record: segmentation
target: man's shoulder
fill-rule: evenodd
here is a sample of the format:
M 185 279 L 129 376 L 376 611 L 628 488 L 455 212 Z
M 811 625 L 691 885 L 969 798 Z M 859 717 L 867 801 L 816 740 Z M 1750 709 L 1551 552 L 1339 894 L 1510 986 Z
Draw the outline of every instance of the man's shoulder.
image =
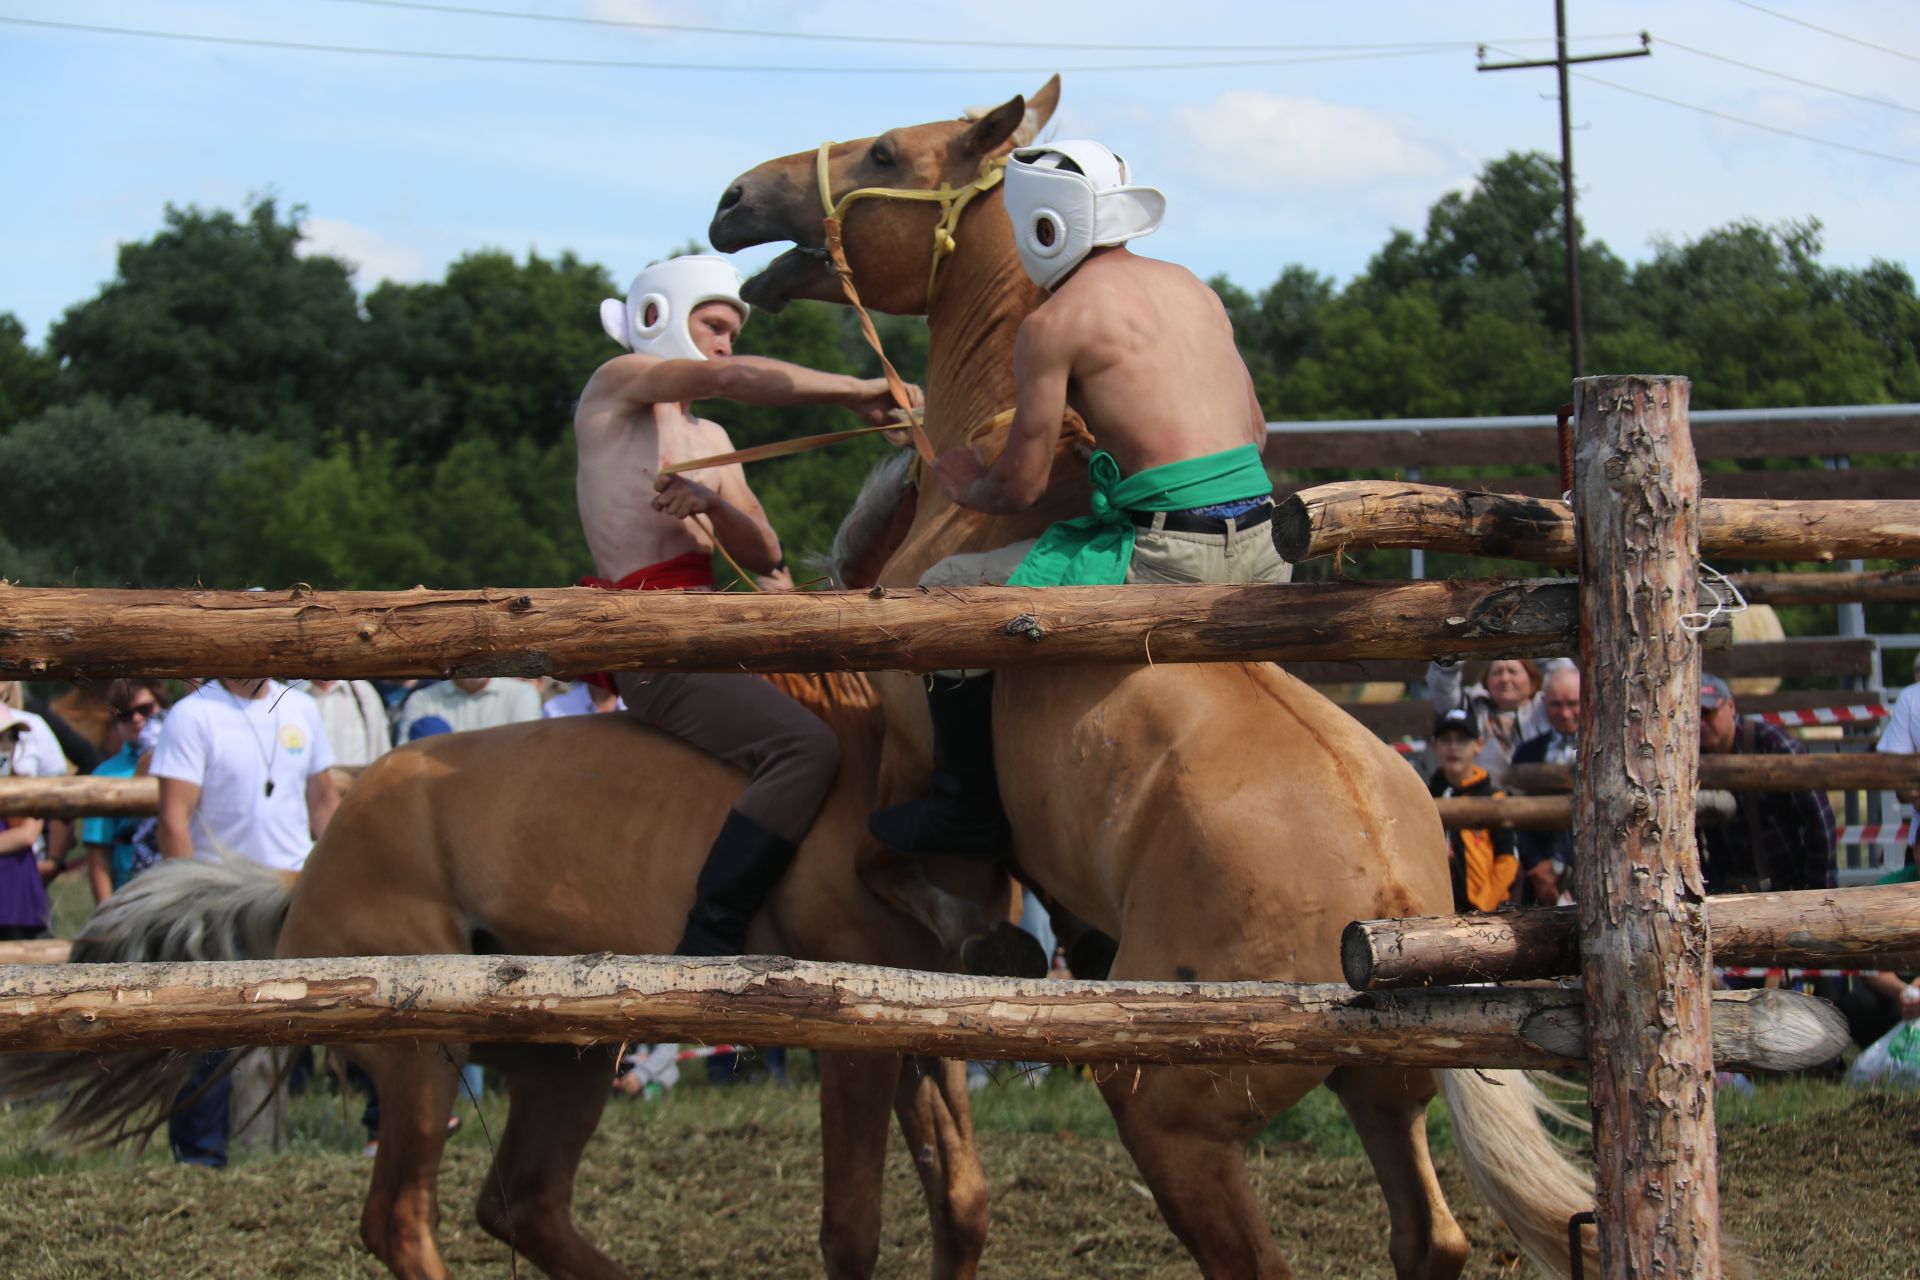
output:
M 1552 738 L 1552 730 L 1525 739 L 1515 747 L 1512 757 L 1512 763 L 1539 763 L 1545 760 L 1547 750 Z
M 1751 726 L 1752 738 L 1756 754 L 1804 754 L 1806 749 L 1800 742 L 1781 728 L 1765 721 L 1750 719 L 1747 723 Z
M 602 363 L 589 378 L 581 393 L 575 422 L 584 419 L 604 401 L 616 398 L 626 398 L 633 382 L 642 376 L 649 369 L 661 362 L 659 357 L 633 352 L 627 352 L 615 356 Z

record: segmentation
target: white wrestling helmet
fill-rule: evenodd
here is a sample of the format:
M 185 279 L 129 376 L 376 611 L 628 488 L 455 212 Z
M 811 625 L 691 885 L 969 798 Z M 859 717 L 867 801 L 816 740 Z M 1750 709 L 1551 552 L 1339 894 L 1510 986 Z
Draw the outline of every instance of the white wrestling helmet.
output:
M 1165 198 L 1157 188 L 1129 184 L 1127 163 L 1097 141 L 1056 141 L 1012 151 L 1006 170 L 1004 204 L 1014 226 L 1018 253 L 1029 276 L 1043 288 L 1053 289 L 1095 248 L 1116 245 L 1157 230 L 1165 213 Z
M 708 302 L 723 301 L 737 308 L 744 324 L 751 307 L 740 297 L 741 276 L 729 260 L 716 254 L 678 256 L 649 266 L 635 277 L 626 300 L 606 299 L 600 305 L 600 316 L 605 332 L 630 351 L 666 359 L 706 359 L 695 344 L 688 325 L 693 310 Z

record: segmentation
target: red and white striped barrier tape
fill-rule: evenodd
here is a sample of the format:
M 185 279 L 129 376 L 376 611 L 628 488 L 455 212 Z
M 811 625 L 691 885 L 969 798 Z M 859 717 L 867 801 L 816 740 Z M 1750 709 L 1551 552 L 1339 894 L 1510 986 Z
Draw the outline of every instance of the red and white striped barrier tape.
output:
M 1756 713 L 1749 714 L 1746 718 L 1762 721 L 1777 726 L 1788 728 L 1863 723 L 1887 718 L 1891 712 L 1882 704 L 1850 704 Z
M 1912 821 L 1906 821 L 1896 824 L 1871 824 L 1836 827 L 1835 842 L 1842 845 L 1873 845 L 1898 848 L 1905 848 L 1914 838 L 1914 826 Z

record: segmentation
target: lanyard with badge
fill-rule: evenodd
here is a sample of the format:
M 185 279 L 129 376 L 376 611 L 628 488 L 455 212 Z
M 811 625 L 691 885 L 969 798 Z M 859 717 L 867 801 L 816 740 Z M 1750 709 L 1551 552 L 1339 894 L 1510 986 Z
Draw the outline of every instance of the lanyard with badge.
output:
M 276 787 L 272 777 L 273 764 L 280 747 L 280 729 L 277 711 L 270 711 L 270 746 L 262 746 L 254 728 L 249 704 L 254 701 L 268 701 L 269 697 L 243 700 L 229 689 L 228 692 L 247 721 L 250 736 L 256 748 L 260 752 L 266 777 L 262 794 L 267 798 L 271 798 Z

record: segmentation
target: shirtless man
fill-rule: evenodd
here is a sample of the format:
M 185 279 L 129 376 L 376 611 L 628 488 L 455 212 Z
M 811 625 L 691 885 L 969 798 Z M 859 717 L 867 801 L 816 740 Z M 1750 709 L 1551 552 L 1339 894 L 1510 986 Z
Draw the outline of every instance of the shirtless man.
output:
M 606 331 L 631 352 L 606 361 L 591 378 L 576 409 L 577 494 L 582 524 L 600 576 L 589 582 L 614 589 L 714 589 L 711 557 L 717 542 L 743 569 L 759 575 L 775 575 L 783 564 L 779 542 L 738 464 L 669 476 L 660 471 L 675 461 L 730 452 L 734 446 L 720 425 L 691 416 L 690 401 L 717 398 L 770 406 L 822 403 L 842 406 L 876 424 L 888 421 L 893 404 L 885 382 L 824 373 L 772 359 L 730 354 L 750 309 L 739 297 L 739 275 L 724 258 L 700 254 L 654 264 L 636 278 L 626 300 L 603 301 L 600 315 Z M 746 674 L 619 673 L 615 678 L 630 715 L 743 769 L 751 780 L 730 812 L 705 862 L 678 954 L 739 955 L 749 922 L 785 870 L 832 785 L 839 762 L 838 742 L 825 724 L 768 682 Z
M 1004 198 L 1024 268 L 1051 296 L 1024 321 L 1015 344 L 1016 410 L 1003 453 L 988 467 L 966 446 L 941 454 L 933 470 L 944 491 L 960 505 L 1003 515 L 1031 508 L 1044 493 L 1069 404 L 1083 416 L 1098 449 L 1090 464 L 1095 514 L 1055 524 L 1038 540 L 945 559 L 922 576 L 923 585 L 1287 582 L 1291 569 L 1273 547 L 1271 483 L 1260 462 L 1266 422 L 1223 306 L 1212 290 L 1180 266 L 1135 256 L 1125 242 L 1157 230 L 1166 204 L 1157 189 L 1129 184 L 1126 163 L 1099 143 L 1074 140 L 1015 150 L 1006 169 Z M 999 858 L 1011 840 L 992 769 L 990 673 L 941 672 L 928 689 L 934 728 L 934 775 L 929 796 L 872 815 L 873 835 L 899 851 Z

